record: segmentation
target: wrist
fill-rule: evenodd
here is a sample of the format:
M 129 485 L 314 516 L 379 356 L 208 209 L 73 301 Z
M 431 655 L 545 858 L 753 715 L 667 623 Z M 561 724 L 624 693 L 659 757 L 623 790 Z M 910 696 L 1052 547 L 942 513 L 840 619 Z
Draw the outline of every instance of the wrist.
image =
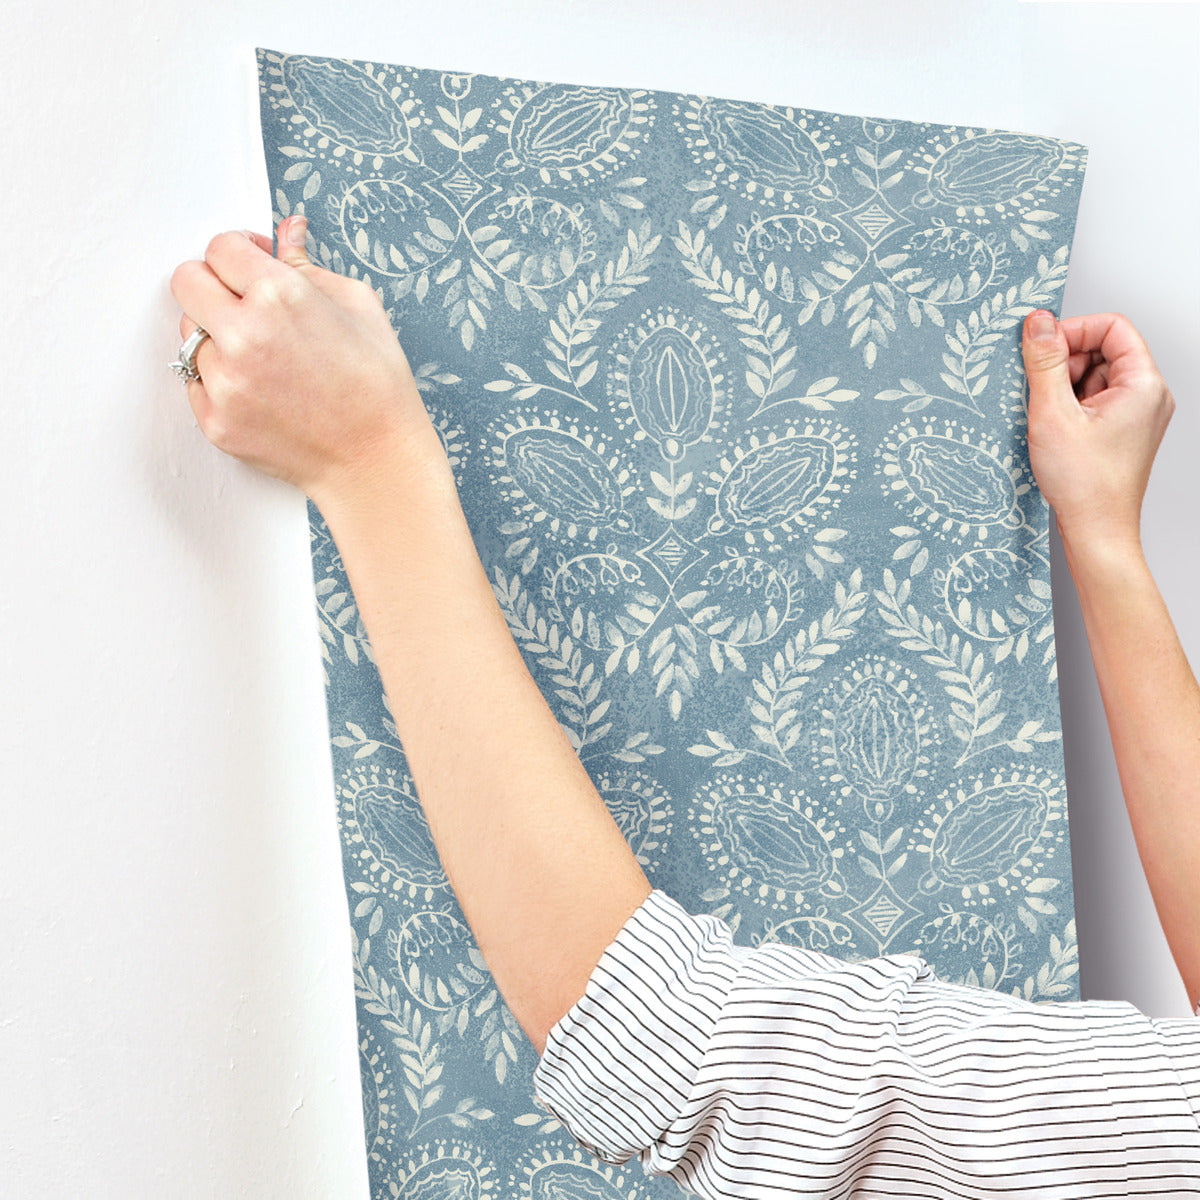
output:
M 422 521 L 437 512 L 454 513 L 459 511 L 457 492 L 450 464 L 432 423 L 425 419 L 418 423 L 391 428 L 309 492 L 332 531 L 365 522 L 374 523 L 383 517 Z
M 1148 569 L 1138 529 L 1113 529 L 1092 525 L 1065 526 L 1060 520 L 1058 525 L 1067 563 L 1077 587 L 1086 581 L 1125 577 Z

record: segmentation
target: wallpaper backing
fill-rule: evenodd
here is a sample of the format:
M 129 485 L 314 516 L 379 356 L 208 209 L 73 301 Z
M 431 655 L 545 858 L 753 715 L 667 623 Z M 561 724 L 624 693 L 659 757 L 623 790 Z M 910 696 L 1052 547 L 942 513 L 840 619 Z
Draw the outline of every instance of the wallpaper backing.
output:
M 531 670 L 651 880 L 692 909 L 725 917 L 743 941 L 783 940 L 853 958 L 915 949 L 944 977 L 1044 1000 L 1076 998 L 1076 953 L 1051 612 L 1047 511 L 1028 470 L 1019 323 L 1036 306 L 1058 311 L 1087 151 L 1081 146 L 1031 134 L 927 124 L 646 90 L 546 83 L 259 51 L 263 136 L 277 218 L 304 212 L 314 261 L 374 285 L 394 322 L 456 474 L 466 515 L 501 606 Z M 338 552 L 313 509 L 312 549 L 355 956 L 367 1145 L 374 1196 L 419 1198 L 518 1196 L 572 1200 L 681 1195 L 675 1185 L 591 1160 L 532 1102 L 534 1055 L 498 995 L 448 887 L 422 816 Z

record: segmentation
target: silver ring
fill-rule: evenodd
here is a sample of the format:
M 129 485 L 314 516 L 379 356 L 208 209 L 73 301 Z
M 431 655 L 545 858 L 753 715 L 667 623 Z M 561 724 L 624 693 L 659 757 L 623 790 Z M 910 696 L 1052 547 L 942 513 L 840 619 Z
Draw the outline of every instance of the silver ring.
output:
M 209 333 L 198 325 L 182 345 L 179 350 L 177 360 L 167 364 L 183 382 L 196 381 L 201 381 L 201 377 L 195 365 L 195 356 L 202 343 L 210 337 Z

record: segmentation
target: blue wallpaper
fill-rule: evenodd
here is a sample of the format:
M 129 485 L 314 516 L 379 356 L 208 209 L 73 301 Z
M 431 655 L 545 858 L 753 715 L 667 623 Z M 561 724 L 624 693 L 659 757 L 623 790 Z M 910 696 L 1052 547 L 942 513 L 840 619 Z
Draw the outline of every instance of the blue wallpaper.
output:
M 277 217 L 305 213 L 312 260 L 373 284 L 393 319 L 458 479 L 465 512 L 510 628 L 545 695 L 652 881 L 692 909 L 722 915 L 748 943 L 777 939 L 854 958 L 914 949 L 943 976 L 1040 1000 L 1077 998 L 1077 969 L 1048 564 L 1048 514 L 1027 466 L 1020 322 L 1036 306 L 1058 311 L 1087 151 L 1081 146 L 1031 134 L 925 124 L 638 89 L 585 87 L 265 52 L 259 52 L 264 143 Z M 427 832 L 338 553 L 313 509 L 312 546 L 354 950 L 372 1195 L 427 1200 L 503 1197 L 574 1200 L 681 1195 L 675 1185 L 591 1160 L 532 1101 L 534 1055 L 497 993 L 454 900 Z

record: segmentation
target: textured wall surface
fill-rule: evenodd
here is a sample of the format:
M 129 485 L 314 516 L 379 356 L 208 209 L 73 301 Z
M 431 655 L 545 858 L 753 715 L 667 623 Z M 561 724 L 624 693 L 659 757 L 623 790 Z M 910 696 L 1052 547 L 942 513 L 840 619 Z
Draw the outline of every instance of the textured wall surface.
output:
M 1181 403 L 1146 504 L 1147 550 L 1193 660 L 1200 656 L 1194 540 L 1198 298 L 1197 17 L 1195 5 L 879 3 L 780 3 L 358 3 L 353 10 L 302 0 L 210 5 L 203 13 L 118 0 L 102 10 L 55 2 L 6 12 L 1 88 L 6 124 L 1 362 L 5 421 L 0 488 L 4 553 L 0 836 L 0 1079 L 0 1170 L 5 1196 L 28 1200 L 85 1190 L 102 1197 L 366 1196 L 349 944 L 302 499 L 219 457 L 202 442 L 166 362 L 179 345 L 168 273 L 221 228 L 266 228 L 271 206 L 260 149 L 253 49 L 257 44 L 519 76 L 758 97 L 764 101 L 1037 131 L 1090 147 L 1064 312 L 1124 309 L 1143 330 Z M 1157 1015 L 1186 1013 L 1130 842 L 1076 610 L 1066 577 L 1054 581 L 1083 993 L 1128 998 Z

